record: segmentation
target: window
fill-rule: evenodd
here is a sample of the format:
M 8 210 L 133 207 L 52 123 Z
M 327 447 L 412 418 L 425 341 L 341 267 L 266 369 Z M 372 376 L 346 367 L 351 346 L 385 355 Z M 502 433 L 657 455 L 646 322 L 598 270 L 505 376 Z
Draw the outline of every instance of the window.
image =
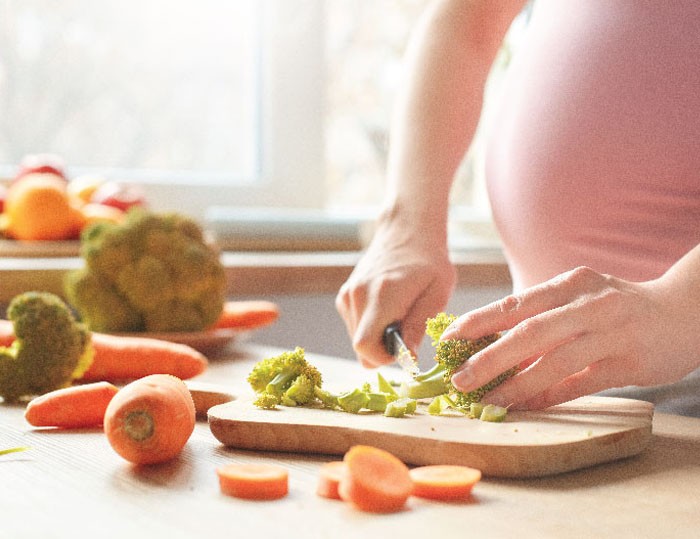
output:
M 371 208 L 381 203 L 389 118 L 399 82 L 399 67 L 410 31 L 427 3 L 423 0 L 139 0 L 65 0 L 56 3 L 37 0 L 3 0 L 0 4 L 0 177 L 10 177 L 23 154 L 53 152 L 65 158 L 70 175 L 93 174 L 144 185 L 154 209 L 175 209 L 203 218 L 210 206 L 297 208 Z M 460 200 L 471 201 L 472 181 L 459 182 Z

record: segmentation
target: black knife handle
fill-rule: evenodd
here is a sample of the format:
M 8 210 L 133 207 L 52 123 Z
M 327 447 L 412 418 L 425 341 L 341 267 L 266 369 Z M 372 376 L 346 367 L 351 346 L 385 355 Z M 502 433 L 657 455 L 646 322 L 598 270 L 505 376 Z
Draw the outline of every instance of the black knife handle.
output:
M 400 339 L 400 324 L 397 320 L 387 326 L 384 331 L 383 336 L 383 343 L 385 348 L 390 355 L 395 355 L 396 351 L 397 353 L 396 346 L 397 342 L 396 335 L 398 334 Z

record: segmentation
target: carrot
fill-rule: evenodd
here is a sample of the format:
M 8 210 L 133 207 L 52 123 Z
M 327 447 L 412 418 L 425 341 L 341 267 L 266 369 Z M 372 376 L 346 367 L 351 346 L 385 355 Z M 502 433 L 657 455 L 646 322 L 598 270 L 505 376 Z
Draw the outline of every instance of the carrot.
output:
M 85 428 L 100 427 L 103 423 L 105 411 L 109 403 L 118 391 L 117 387 L 107 382 L 96 382 L 91 384 L 79 385 L 55 390 L 32 399 L 28 404 L 25 411 L 25 418 L 30 425 L 38 427 Z
M 190 346 L 158 339 L 130 336 L 118 336 L 99 333 L 92 333 L 92 341 L 94 352 L 94 359 L 92 364 L 82 377 L 81 381 L 88 382 L 105 380 L 113 382 L 137 379 L 152 374 L 169 374 L 182 379 L 189 379 L 203 372 L 206 368 L 208 363 L 205 356 Z
M 288 473 L 286 469 L 278 465 L 263 463 L 249 464 L 230 464 L 219 467 L 216 471 L 218 476 L 221 492 L 227 495 L 252 500 L 272 500 L 282 498 L 288 494 Z
M 469 497 L 474 486 L 481 478 L 481 473 L 478 469 L 457 465 L 428 465 L 410 469 L 410 475 L 414 485 L 413 496 L 445 501 L 464 499 Z
M 13 326 L 12 322 L 8 320 L 0 319 L 0 346 L 9 347 L 15 339 Z
M 153 374 L 134 381 L 123 387 L 114 397 L 106 409 L 104 420 L 104 430 L 113 449 L 126 460 L 136 464 L 149 464 L 167 461 L 177 456 L 185 445 L 194 430 L 195 420 L 195 407 L 189 391 L 183 381 L 174 376 L 166 374 Z
M 394 512 L 403 508 L 413 489 L 413 483 L 410 477 L 408 467 L 399 459 L 389 452 L 372 446 L 357 445 L 350 448 L 343 458 L 346 468 L 339 485 L 339 492 L 341 499 L 350 502 L 360 510 L 376 513 Z
M 323 464 L 320 469 L 319 473 L 316 493 L 320 496 L 331 499 L 341 499 L 339 492 L 339 484 L 345 471 L 345 463 L 342 461 L 331 461 Z
M 279 309 L 278 305 L 272 302 L 263 300 L 249 300 L 247 301 L 229 301 L 225 302 L 223 309 L 218 319 L 210 329 L 220 329 L 231 328 L 250 329 L 262 327 L 270 324 L 277 320 L 279 316 Z

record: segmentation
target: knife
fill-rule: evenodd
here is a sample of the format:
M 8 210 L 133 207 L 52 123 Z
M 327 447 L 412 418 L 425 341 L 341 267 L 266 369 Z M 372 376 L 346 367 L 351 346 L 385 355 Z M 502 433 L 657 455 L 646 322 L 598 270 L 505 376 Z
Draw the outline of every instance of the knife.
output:
M 394 356 L 395 360 L 402 369 L 407 374 L 412 378 L 419 374 L 420 370 L 415 358 L 404 342 L 400 332 L 400 326 L 399 322 L 394 322 L 384 329 L 383 340 L 384 346 L 388 353 Z

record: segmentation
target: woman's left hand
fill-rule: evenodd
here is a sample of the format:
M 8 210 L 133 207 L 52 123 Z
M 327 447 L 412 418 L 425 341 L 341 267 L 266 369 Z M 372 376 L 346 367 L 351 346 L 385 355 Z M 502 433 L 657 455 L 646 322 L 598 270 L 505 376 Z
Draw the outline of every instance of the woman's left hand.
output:
M 520 366 L 520 372 L 483 397 L 484 402 L 522 409 L 542 408 L 610 388 L 629 385 L 648 386 L 678 381 L 700 364 L 700 311 L 696 278 L 689 279 L 693 286 L 690 291 L 683 272 L 671 271 L 660 279 L 642 283 L 629 282 L 581 267 L 534 287 L 463 315 L 443 334 L 442 339 L 473 339 L 495 332 L 508 330 L 498 341 L 476 354 L 455 373 L 452 380 L 457 390 L 468 391 L 478 388 L 513 366 Z M 696 248 L 693 258 L 697 261 L 700 254 Z

